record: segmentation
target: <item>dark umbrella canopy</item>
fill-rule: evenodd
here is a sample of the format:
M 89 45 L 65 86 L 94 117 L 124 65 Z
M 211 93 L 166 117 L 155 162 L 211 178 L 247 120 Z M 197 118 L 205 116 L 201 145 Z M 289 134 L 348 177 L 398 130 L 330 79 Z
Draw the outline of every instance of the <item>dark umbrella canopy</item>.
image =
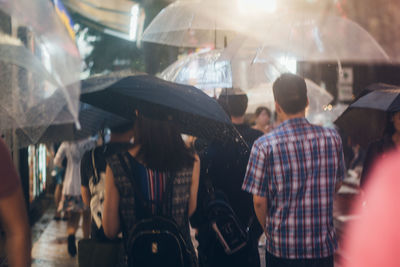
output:
M 361 97 L 349 107 L 368 108 L 379 110 L 390 112 L 398 111 L 400 107 L 400 87 L 397 88 L 387 89 L 373 91 Z
M 376 88 L 362 96 L 349 106 L 347 110 L 335 121 L 336 125 L 352 138 L 352 140 L 361 145 L 366 146 L 371 142 L 381 138 L 384 133 L 389 113 L 399 111 L 400 109 L 400 87 L 397 87 L 388 85 L 384 90 L 380 87 Z
M 377 90 L 381 90 L 394 89 L 398 88 L 398 86 L 384 83 L 375 83 L 366 87 L 365 90 L 368 92 Z
M 211 98 L 200 90 L 194 87 L 165 81 L 150 75 L 136 75 L 123 78 L 117 80 L 113 77 L 108 78 L 104 76 L 99 76 L 91 78 L 82 82 L 82 91 L 81 100 L 85 102 L 121 116 L 128 119 L 134 118 L 136 109 L 144 115 L 152 118 L 164 120 L 169 120 L 176 123 L 180 128 L 182 132 L 188 134 L 209 139 L 218 138 L 239 137 L 232 124 L 229 118 L 220 106 L 215 99 Z M 97 79 L 100 83 L 95 83 Z M 96 87 L 95 91 L 92 87 Z

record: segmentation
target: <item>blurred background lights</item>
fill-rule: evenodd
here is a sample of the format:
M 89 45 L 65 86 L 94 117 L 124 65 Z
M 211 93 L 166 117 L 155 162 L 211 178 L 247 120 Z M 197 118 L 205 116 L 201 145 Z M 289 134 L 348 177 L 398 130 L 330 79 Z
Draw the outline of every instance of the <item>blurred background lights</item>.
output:
M 139 6 L 138 4 L 132 6 L 131 11 L 130 26 L 129 37 L 131 40 L 135 40 L 137 36 L 138 31 L 140 11 Z
M 325 110 L 323 111 L 332 111 L 333 107 L 331 104 L 327 104 L 329 105 L 324 105 L 323 109 Z

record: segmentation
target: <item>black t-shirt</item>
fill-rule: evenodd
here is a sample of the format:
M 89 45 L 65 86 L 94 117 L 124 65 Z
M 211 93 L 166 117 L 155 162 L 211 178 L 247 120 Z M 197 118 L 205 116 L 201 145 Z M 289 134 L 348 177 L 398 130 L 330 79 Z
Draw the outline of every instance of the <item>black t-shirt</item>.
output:
M 253 144 L 259 137 L 263 135 L 263 132 L 260 131 L 252 128 L 250 127 L 246 124 L 234 124 L 234 125 L 241 135 L 246 142 L 250 149 L 251 149 Z

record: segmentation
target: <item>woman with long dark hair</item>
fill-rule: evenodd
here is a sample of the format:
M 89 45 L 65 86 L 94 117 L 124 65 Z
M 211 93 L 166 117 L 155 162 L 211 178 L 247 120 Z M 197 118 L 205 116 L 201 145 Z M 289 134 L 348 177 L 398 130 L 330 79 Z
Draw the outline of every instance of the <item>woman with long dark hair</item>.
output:
M 139 200 L 135 196 L 135 186 L 139 187 L 141 195 L 150 203 L 156 204 L 151 206 L 153 212 L 157 204 L 165 204 L 164 194 L 168 184 L 172 180 L 172 189 L 171 197 L 166 200 L 171 208 L 171 214 L 191 251 L 195 252 L 190 237 L 189 218 L 196 209 L 197 195 L 200 167 L 200 162 L 196 154 L 185 145 L 178 129 L 172 122 L 167 120 L 163 121 L 147 118 L 139 114 L 134 124 L 134 146 L 126 153 L 115 155 L 109 159 L 106 171 L 104 210 L 102 221 L 105 234 L 110 238 L 116 237 L 118 233 L 122 231 L 123 241 L 126 249 L 129 230 L 137 223 L 142 212 L 137 207 L 134 203 Z M 127 176 L 126 166 L 130 166 L 132 177 Z M 134 179 L 134 183 L 129 179 Z

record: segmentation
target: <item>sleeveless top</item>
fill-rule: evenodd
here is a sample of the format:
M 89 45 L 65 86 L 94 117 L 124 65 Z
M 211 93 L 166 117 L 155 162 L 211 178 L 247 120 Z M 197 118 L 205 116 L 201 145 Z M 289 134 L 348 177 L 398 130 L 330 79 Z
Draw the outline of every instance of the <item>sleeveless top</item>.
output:
M 128 175 L 121 164 L 120 159 L 118 155 L 114 155 L 107 160 L 107 161 L 114 175 L 114 181 L 120 196 L 119 208 L 120 222 L 124 242 L 128 241 L 124 237 L 128 236 L 129 231 L 138 220 L 136 217 L 134 191 L 133 186 Z M 179 228 L 187 244 L 194 255 L 195 255 L 194 248 L 191 240 L 190 233 L 188 213 L 191 181 L 192 177 L 192 168 L 186 168 L 174 173 L 175 177 L 172 187 L 172 203 L 170 203 L 172 212 L 172 216 Z M 120 154 L 128 167 L 131 168 L 129 157 L 133 157 L 128 153 Z M 149 172 L 155 172 L 136 161 L 136 163 L 140 165 Z M 142 190 L 146 187 L 141 186 L 142 193 L 148 196 L 148 192 Z M 158 188 L 164 187 L 161 185 L 152 185 Z M 152 182 L 157 182 L 157 179 L 152 179 Z M 163 173 L 168 175 L 168 172 Z M 134 173 L 138 173 L 133 170 Z

